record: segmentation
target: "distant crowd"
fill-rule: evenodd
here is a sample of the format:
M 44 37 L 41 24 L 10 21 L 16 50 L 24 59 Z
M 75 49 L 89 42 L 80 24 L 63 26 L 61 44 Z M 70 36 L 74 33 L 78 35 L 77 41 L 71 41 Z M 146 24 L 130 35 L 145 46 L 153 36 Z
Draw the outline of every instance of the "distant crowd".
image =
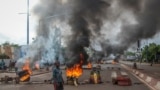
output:
M 5 61 L 2 59 L 0 62 L 0 70 L 7 70 L 7 68 L 10 72 L 12 69 L 15 69 L 15 63 L 17 62 L 13 61 L 10 60 L 9 65 L 6 65 Z

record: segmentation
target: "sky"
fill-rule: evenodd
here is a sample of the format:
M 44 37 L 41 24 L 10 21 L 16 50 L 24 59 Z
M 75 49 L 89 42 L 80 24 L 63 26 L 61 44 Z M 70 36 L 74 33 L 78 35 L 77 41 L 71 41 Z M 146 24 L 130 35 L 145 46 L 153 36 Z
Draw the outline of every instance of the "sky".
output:
M 1 11 L 0 18 L 0 44 L 1 44 L 7 41 L 8 42 L 16 44 L 23 45 L 27 44 L 27 26 L 26 22 L 27 18 L 25 13 L 28 11 L 26 11 L 27 9 L 27 0 L 0 0 L 0 13 Z M 35 27 L 36 20 L 35 22 L 34 18 L 30 13 L 30 43 L 34 40 L 31 39 L 35 37 L 35 28 L 36 26 Z M 30 12 L 31 14 L 32 13 L 32 9 L 38 2 L 38 0 L 30 0 Z

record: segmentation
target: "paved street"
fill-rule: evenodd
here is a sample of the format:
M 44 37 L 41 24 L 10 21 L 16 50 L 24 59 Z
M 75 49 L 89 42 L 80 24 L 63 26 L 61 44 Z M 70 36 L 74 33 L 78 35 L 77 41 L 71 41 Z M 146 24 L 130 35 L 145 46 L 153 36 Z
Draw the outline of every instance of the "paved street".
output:
M 149 63 L 138 63 L 137 61 L 137 69 L 133 69 L 132 66 L 133 66 L 133 62 L 125 61 L 121 61 L 119 62 L 123 64 L 120 64 L 126 69 L 132 73 L 138 78 L 151 88 L 154 90 L 160 90 L 160 71 L 159 67 L 160 69 L 160 64 L 153 64 L 151 67 Z
M 111 73 L 112 71 L 116 71 L 119 69 L 115 68 L 116 67 L 118 67 L 123 68 L 119 65 L 103 64 L 104 65 L 100 65 L 102 66 L 101 74 L 102 82 L 104 83 L 100 84 L 85 84 L 77 86 L 78 87 L 71 85 L 66 85 L 65 83 L 64 88 L 64 90 L 152 90 L 146 86 L 146 85 L 141 82 L 135 77 L 127 71 L 123 69 L 121 69 L 121 71 L 125 71 L 128 74 L 132 81 L 132 86 L 123 86 L 113 85 L 111 82 Z M 51 84 L 39 84 L 41 83 L 31 84 L 22 83 L 19 85 L 12 85 L 14 84 L 8 85 L 2 85 L 0 86 L 0 90 L 30 90 L 53 90 L 53 85 Z M 31 81 L 32 82 L 44 82 L 44 80 L 52 78 L 51 77 L 51 73 L 47 73 L 45 74 L 34 76 L 32 76 Z M 79 82 L 82 82 L 88 79 L 90 75 L 90 71 L 92 70 L 84 70 L 83 75 L 79 78 Z M 63 75 L 65 82 L 66 80 L 65 73 L 63 69 Z M 110 68 L 109 70 L 107 67 L 115 67 L 112 69 Z
M 160 69 L 159 71 L 160 64 L 153 64 L 153 66 L 149 66 L 151 65 L 148 63 L 141 63 L 137 62 L 137 67 L 140 72 L 145 73 L 150 76 L 155 78 L 156 79 L 160 80 Z M 133 65 L 133 62 L 126 61 L 122 61 L 120 62 L 130 67 L 131 69 Z

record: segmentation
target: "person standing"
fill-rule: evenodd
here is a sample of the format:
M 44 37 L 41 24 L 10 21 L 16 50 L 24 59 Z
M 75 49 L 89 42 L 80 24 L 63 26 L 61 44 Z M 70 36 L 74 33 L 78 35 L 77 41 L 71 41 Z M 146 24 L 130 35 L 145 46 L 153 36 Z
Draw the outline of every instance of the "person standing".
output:
M 53 80 L 54 90 L 63 90 L 64 89 L 63 85 L 64 83 L 62 75 L 62 72 L 60 68 L 60 63 L 56 61 L 54 64 L 55 66 L 53 69 L 53 73 L 52 78 Z
M 9 66 L 8 67 L 10 72 L 12 69 L 12 61 L 10 59 L 9 64 Z
M 6 69 L 4 60 L 2 58 L 1 65 L 1 69 L 4 70 Z

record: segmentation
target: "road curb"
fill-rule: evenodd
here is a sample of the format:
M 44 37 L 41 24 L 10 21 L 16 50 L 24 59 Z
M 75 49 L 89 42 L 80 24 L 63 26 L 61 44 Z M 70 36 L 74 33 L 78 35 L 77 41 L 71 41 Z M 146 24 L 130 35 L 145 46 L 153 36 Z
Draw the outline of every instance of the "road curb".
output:
M 146 83 L 151 87 L 155 89 L 153 90 L 160 90 L 160 81 L 156 79 L 155 78 L 148 75 L 139 71 L 140 70 L 133 69 L 130 67 L 124 64 L 122 64 L 120 65 L 126 69 L 126 70 L 130 71 L 142 80 Z

